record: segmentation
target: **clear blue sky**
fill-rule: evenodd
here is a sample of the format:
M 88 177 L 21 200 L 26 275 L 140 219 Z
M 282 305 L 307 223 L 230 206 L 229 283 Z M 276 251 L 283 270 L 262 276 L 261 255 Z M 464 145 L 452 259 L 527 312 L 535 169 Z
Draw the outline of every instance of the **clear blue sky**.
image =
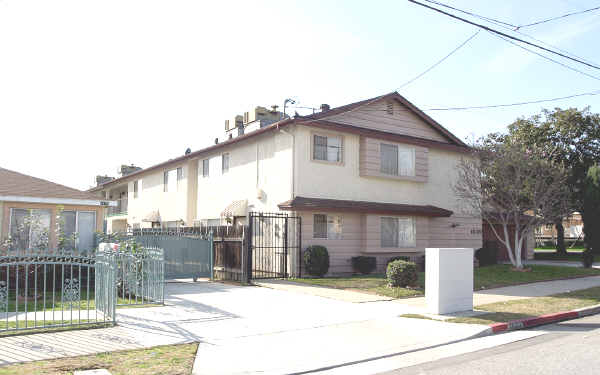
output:
M 286 97 L 296 98 L 301 106 L 340 105 L 393 91 L 451 51 L 475 32 L 475 28 L 404 1 L 265 1 L 249 2 L 147 1 L 109 0 L 101 2 L 0 0 L 0 166 L 83 189 L 90 187 L 96 174 L 115 175 L 120 163 L 133 163 L 145 167 L 183 154 L 187 146 L 197 151 L 222 134 L 225 119 L 259 105 L 281 104 Z M 600 89 L 600 82 L 571 71 L 530 54 L 482 31 L 468 44 L 429 73 L 398 91 L 420 108 L 498 104 L 563 96 Z M 541 108 L 591 106 L 592 111 L 600 111 L 600 95 L 542 104 L 488 110 L 427 112 L 461 138 L 502 130 L 518 117 L 538 114 Z M 566 0 L 538 1 L 489 1 L 443 0 L 450 5 L 518 25 L 600 5 L 600 1 Z M 530 35 L 599 64 L 600 11 L 596 11 L 521 30 Z M 562 62 L 600 77 L 600 71 L 555 57 Z

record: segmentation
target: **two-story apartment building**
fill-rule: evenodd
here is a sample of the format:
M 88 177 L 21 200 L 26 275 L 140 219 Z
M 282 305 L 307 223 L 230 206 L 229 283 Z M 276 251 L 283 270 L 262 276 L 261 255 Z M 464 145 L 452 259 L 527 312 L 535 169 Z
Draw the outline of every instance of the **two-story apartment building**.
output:
M 451 187 L 457 177 L 456 165 L 462 157 L 468 157 L 468 148 L 463 142 L 396 92 L 375 98 L 323 111 L 313 115 L 284 119 L 203 149 L 108 182 L 94 189 L 110 200 L 124 193 L 128 198 L 127 214 L 109 217 L 109 230 L 122 229 L 125 224 L 135 227 L 190 225 L 226 223 L 244 223 L 247 212 L 285 212 L 302 217 L 302 248 L 315 243 L 326 246 L 330 253 L 332 274 L 351 271 L 350 257 L 360 255 L 374 255 L 381 266 L 391 257 L 401 255 L 412 256 L 422 253 L 426 247 L 482 247 L 482 219 L 463 214 Z

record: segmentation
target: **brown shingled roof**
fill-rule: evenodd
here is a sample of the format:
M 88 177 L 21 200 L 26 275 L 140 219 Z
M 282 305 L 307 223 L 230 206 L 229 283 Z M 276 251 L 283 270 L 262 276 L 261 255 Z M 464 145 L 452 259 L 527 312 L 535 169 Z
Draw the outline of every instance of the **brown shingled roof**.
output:
M 363 201 L 341 200 L 317 198 L 297 197 L 293 199 L 279 204 L 278 206 L 281 210 L 296 211 L 316 211 L 349 212 L 398 215 L 410 215 L 436 217 L 448 217 L 452 215 L 452 211 L 429 205 L 414 205 Z
M 45 180 L 2 168 L 0 168 L 0 196 L 13 196 L 26 197 L 49 198 L 75 199 L 90 200 L 99 200 L 100 198 L 96 195 L 58 184 Z

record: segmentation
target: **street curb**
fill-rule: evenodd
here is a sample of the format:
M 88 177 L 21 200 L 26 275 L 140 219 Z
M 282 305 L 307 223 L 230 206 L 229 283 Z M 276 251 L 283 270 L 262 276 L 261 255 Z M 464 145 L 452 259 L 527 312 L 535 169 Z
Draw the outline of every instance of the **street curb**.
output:
M 596 314 L 600 314 L 600 305 L 593 305 L 595 306 L 586 307 L 570 311 L 543 315 L 535 317 L 511 321 L 503 323 L 497 323 L 489 325 L 489 328 L 482 334 L 493 334 L 516 330 L 534 327 L 558 322 L 573 319 L 579 318 Z

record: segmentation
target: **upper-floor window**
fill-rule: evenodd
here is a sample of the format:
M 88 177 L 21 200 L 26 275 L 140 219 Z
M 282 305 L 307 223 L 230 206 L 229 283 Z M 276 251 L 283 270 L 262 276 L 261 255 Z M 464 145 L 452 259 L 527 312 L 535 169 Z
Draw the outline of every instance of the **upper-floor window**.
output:
M 139 182 L 141 182 L 141 180 L 137 180 L 133 182 L 133 195 L 134 199 L 139 197 Z
M 222 172 L 223 174 L 228 172 L 229 171 L 229 167 L 230 157 L 229 153 L 226 153 L 222 155 Z
M 341 136 L 329 136 L 313 134 L 313 160 L 317 160 L 338 163 L 342 162 L 343 142 Z
M 183 179 L 183 169 L 184 168 L 180 167 L 178 168 L 177 169 L 177 190 L 181 189 L 180 188 L 180 184 Z
M 337 215 L 315 214 L 313 216 L 313 238 L 334 239 L 341 239 L 342 235 L 342 217 Z
M 203 160 L 202 161 L 202 177 L 209 177 L 209 159 L 205 159 Z
M 380 148 L 381 163 L 380 168 L 381 173 L 398 176 L 415 176 L 415 149 L 413 148 L 389 144 L 381 143 Z
M 164 174 L 164 191 L 167 192 L 173 192 L 177 191 L 177 187 L 178 183 L 177 179 L 178 177 L 178 169 L 172 169 L 174 170 L 165 171 Z
M 383 248 L 401 248 L 416 247 L 416 238 L 415 221 L 414 217 L 381 217 L 381 230 L 380 234 L 381 246 Z

